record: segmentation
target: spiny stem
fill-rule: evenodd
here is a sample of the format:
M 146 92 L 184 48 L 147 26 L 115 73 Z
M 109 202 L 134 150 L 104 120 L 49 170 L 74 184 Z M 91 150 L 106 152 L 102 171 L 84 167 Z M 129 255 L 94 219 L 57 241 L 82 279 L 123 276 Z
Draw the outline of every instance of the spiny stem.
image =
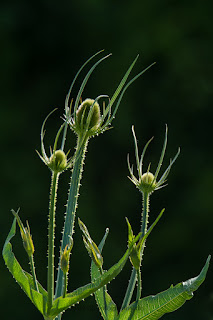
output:
M 83 137 L 79 137 L 77 142 L 76 153 L 73 168 L 70 187 L 68 198 L 67 207 L 64 226 L 63 234 L 62 238 L 61 251 L 62 252 L 70 240 L 70 236 L 72 236 L 74 227 L 75 218 L 75 214 L 77 206 L 77 202 L 79 194 L 80 182 L 82 174 L 84 158 L 85 158 L 85 154 L 88 142 L 88 138 Z M 63 272 L 59 266 L 57 278 L 55 298 L 62 296 L 64 291 L 63 289 L 64 283 L 63 277 Z M 61 319 L 61 316 L 59 314 L 58 319 Z
M 54 294 L 54 240 L 55 234 L 54 236 L 55 222 L 55 208 L 56 204 L 57 192 L 59 173 L 57 172 L 52 172 L 52 176 L 50 194 L 49 215 L 49 224 L 48 245 L 48 272 L 47 281 L 48 301 L 48 310 L 50 310 L 52 306 L 53 302 Z
M 140 236 L 142 237 L 146 234 L 147 230 L 148 221 L 149 213 L 149 193 L 147 192 L 145 193 L 143 193 L 143 209 L 142 216 L 141 231 L 142 235 Z M 143 252 L 143 249 L 142 250 Z
M 137 269 L 133 268 L 129 282 L 126 292 L 121 309 L 122 310 L 127 307 L 130 303 L 134 290 L 136 284 L 137 274 L 136 270 Z M 149 212 L 149 194 L 147 191 L 146 193 L 142 193 L 143 197 L 143 206 L 142 215 L 141 234 L 141 238 L 144 236 L 147 231 L 148 220 Z M 145 243 L 142 247 L 141 254 L 141 258 L 142 260 L 143 250 L 144 252 Z M 141 287 L 140 290 L 141 292 Z
M 35 270 L 34 259 L 33 260 L 33 255 L 29 256 L 29 259 L 31 271 L 33 279 L 34 284 L 34 288 L 38 293 L 39 291 L 37 281 Z
M 142 285 L 141 280 L 142 282 L 141 277 L 141 272 L 139 268 L 137 271 L 137 294 L 136 301 L 138 302 L 140 299 L 141 295 Z
M 63 298 L 67 297 L 66 296 L 67 291 L 68 277 L 68 273 L 64 274 L 64 283 L 63 292 L 64 290 L 63 294 Z

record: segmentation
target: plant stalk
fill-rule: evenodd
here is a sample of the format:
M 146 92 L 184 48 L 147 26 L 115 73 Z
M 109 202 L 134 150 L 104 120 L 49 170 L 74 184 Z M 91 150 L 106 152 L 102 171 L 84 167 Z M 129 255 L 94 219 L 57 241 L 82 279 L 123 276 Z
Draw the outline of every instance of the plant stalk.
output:
M 141 272 L 139 268 L 137 271 L 137 294 L 136 301 L 138 302 L 140 300 L 141 296 L 142 285 Z
M 29 259 L 31 271 L 33 279 L 34 285 L 34 289 L 38 292 L 39 292 L 39 288 L 38 287 L 36 275 L 35 270 L 34 259 L 32 254 L 30 257 L 29 255 Z
M 141 234 L 141 238 L 146 234 L 147 230 L 148 221 L 149 213 L 149 193 L 147 192 L 143 193 L 142 192 L 143 197 L 142 212 Z M 128 307 L 130 303 L 134 290 L 136 284 L 137 276 L 137 272 L 135 268 L 133 268 L 129 282 L 126 292 L 121 309 L 122 310 Z M 142 247 L 141 252 L 141 259 L 142 261 L 143 252 L 145 247 L 145 243 Z M 141 274 L 140 276 L 140 284 L 141 282 Z M 140 292 L 141 290 L 142 289 L 140 285 Z M 139 294 L 138 292 L 137 297 Z
M 63 294 L 63 298 L 67 297 L 66 296 L 67 291 L 68 277 L 68 273 L 64 274 L 64 286 L 63 290 L 64 290 Z
M 55 234 L 54 236 L 55 224 L 55 214 L 56 204 L 57 192 L 59 173 L 57 172 L 52 172 L 52 176 L 50 194 L 49 215 L 49 223 L 48 244 L 48 270 L 47 281 L 48 301 L 48 310 L 50 310 L 52 306 L 53 302 L 54 294 L 54 240 Z
M 72 236 L 74 230 L 75 214 L 77 206 L 77 202 L 79 194 L 80 182 L 82 174 L 85 155 L 89 138 L 85 137 L 78 137 L 77 145 L 76 149 L 76 153 L 74 161 L 69 193 L 68 198 L 67 207 L 65 216 L 65 220 L 62 239 L 61 246 L 61 252 L 63 252 L 66 246 L 70 241 L 70 236 Z M 57 298 L 63 295 L 64 291 L 64 277 L 63 272 L 60 267 L 60 260 L 59 265 L 57 277 L 55 296 Z M 59 315 L 57 320 L 61 319 L 61 315 Z

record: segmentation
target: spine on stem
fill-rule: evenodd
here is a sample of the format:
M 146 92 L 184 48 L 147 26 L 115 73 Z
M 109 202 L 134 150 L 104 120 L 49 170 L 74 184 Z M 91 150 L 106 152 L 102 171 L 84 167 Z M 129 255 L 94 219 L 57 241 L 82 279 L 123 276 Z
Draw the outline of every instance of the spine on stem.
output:
M 142 213 L 141 230 L 141 238 L 146 234 L 147 230 L 149 214 L 149 196 L 150 196 L 148 192 L 144 193 L 142 193 L 143 199 L 143 206 L 142 204 L 143 209 Z M 142 247 L 141 253 L 141 257 L 142 257 L 145 245 L 145 243 Z
M 82 174 L 85 155 L 88 143 L 88 138 L 84 138 L 78 137 L 76 152 L 71 179 L 70 187 L 68 196 L 68 200 L 66 209 L 65 220 L 62 238 L 61 247 L 61 251 L 63 252 L 66 246 L 69 245 L 70 237 L 72 237 L 74 229 L 75 215 L 79 193 L 80 183 L 81 178 Z M 64 277 L 63 272 L 59 266 L 58 270 L 56 286 L 55 299 L 63 295 L 64 289 Z
M 122 310 L 129 306 L 135 287 L 137 279 L 138 277 L 138 287 L 137 298 L 140 296 L 141 292 L 141 278 L 140 269 L 137 274 L 137 272 L 135 268 L 133 266 L 133 268 L 129 282 L 126 292 L 121 309 Z M 149 194 L 148 192 L 146 193 L 142 193 L 143 198 L 142 209 L 143 207 L 142 214 L 141 233 L 141 238 L 146 234 L 147 230 L 149 213 Z M 141 262 L 142 260 L 143 253 L 145 245 L 146 244 L 143 244 L 140 255 L 141 255 Z
M 36 275 L 35 268 L 34 259 L 32 254 L 29 258 L 30 264 L 31 272 L 33 279 L 34 285 L 34 289 L 38 292 L 39 292 L 39 288 L 38 287 Z
M 55 227 L 55 214 L 56 204 L 57 192 L 59 173 L 54 171 L 52 173 L 52 177 L 50 193 L 49 215 L 49 223 L 48 244 L 48 272 L 47 281 L 48 301 L 48 309 L 50 310 L 52 306 L 53 302 L 54 294 L 54 247 Z

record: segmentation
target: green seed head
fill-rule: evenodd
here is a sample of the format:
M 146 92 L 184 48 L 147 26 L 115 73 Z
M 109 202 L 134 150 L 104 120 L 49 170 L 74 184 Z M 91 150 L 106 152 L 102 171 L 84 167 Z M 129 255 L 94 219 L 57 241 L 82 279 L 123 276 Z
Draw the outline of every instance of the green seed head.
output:
M 152 185 L 151 184 L 153 183 L 154 179 L 154 175 L 150 172 L 147 172 L 142 175 L 142 179 L 141 179 L 144 184 Z
M 100 112 L 100 108 L 99 104 L 92 99 L 85 99 L 79 107 L 76 113 L 76 127 L 77 133 L 85 130 L 91 130 L 93 133 L 99 127 L 100 123 L 100 116 L 101 118 Z M 92 111 L 91 109 L 92 106 Z
M 50 158 L 49 165 L 49 167 L 50 169 L 55 172 L 61 172 L 66 168 L 67 164 L 67 158 L 65 154 L 62 150 L 57 150 L 57 152 L 56 150 Z
M 142 192 L 146 192 L 151 193 L 155 190 L 156 186 L 155 178 L 153 174 L 151 172 L 147 172 L 143 174 L 141 178 L 140 185 L 139 187 Z

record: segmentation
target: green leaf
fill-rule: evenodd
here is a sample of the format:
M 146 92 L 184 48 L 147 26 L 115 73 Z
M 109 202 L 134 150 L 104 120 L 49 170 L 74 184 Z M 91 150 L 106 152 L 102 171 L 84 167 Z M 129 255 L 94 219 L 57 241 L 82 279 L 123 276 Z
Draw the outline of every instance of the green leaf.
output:
M 114 279 L 122 270 L 128 258 L 134 244 L 138 240 L 141 235 L 140 233 L 134 240 L 131 245 L 126 251 L 122 258 L 113 266 L 101 276 L 96 279 L 95 281 L 77 289 L 71 293 L 68 293 L 64 299 L 61 295 L 61 297 L 57 298 L 54 302 L 52 307 L 49 313 L 49 316 L 54 317 L 55 317 L 61 312 L 65 310 L 75 304 L 81 301 Z
M 207 271 L 209 266 L 209 262 L 211 257 L 209 256 L 204 267 L 198 276 L 187 281 L 180 283 L 175 286 L 171 286 L 168 290 L 162 292 L 154 296 L 149 296 L 142 299 L 137 303 L 136 302 L 132 304 L 121 312 L 117 320 L 156 320 L 162 317 L 164 314 L 172 312 L 176 310 L 182 306 L 185 302 L 193 297 L 193 292 L 198 289 L 205 279 Z
M 3 250 L 2 252 L 5 263 L 12 275 L 28 297 L 29 297 L 32 302 L 43 315 L 46 313 L 47 295 L 47 293 L 45 289 L 38 283 L 39 292 L 35 291 L 34 288 L 34 284 L 32 276 L 28 273 L 22 269 L 20 265 L 12 251 L 12 246 L 10 242 L 13 237 L 15 236 L 16 230 L 16 219 L 15 217 L 10 231 L 4 245 Z
M 106 286 L 105 286 L 95 292 L 95 298 L 101 314 L 104 320 L 113 320 L 117 318 L 118 314 L 118 313 L 116 305 L 109 294 L 108 295 L 107 290 Z M 97 278 L 101 276 L 101 273 L 99 269 L 95 264 L 96 263 L 92 262 L 91 267 L 91 279 L 93 283 Z M 109 231 L 107 228 L 104 236 L 101 242 L 98 247 L 100 251 L 101 253 L 107 236 Z

